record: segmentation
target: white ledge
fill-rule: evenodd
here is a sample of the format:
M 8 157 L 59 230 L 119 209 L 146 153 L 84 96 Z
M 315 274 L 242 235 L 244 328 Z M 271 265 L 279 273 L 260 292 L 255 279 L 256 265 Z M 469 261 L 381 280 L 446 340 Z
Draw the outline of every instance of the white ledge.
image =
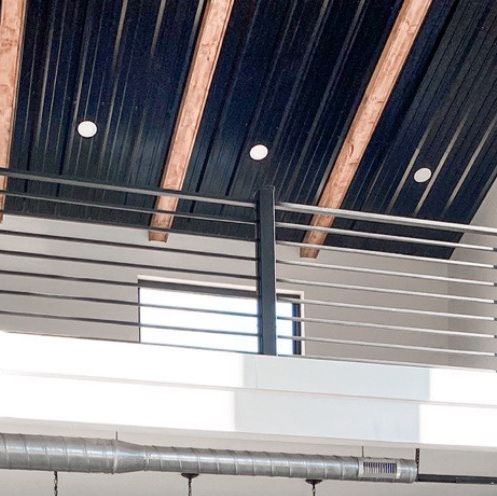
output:
M 497 448 L 497 374 L 490 372 L 284 358 L 203 351 L 158 346 L 17 334 L 1 332 L 0 337 L 0 419 L 11 419 L 82 423 L 94 425 L 129 426 L 244 436 L 274 436 L 295 441 L 311 438 L 325 442 L 380 443 Z

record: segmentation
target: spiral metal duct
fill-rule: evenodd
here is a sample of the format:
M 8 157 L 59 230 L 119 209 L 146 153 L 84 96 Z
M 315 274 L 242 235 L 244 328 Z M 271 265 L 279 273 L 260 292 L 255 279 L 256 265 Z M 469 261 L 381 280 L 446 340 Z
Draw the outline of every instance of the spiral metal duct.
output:
M 414 482 L 418 473 L 414 460 L 329 456 L 241 451 L 150 446 L 139 445 L 116 440 L 11 434 L 0 434 L 0 469 L 32 470 L 95 473 L 120 473 L 140 471 L 155 471 L 202 474 L 263 476 L 312 479 L 360 480 L 409 483 Z

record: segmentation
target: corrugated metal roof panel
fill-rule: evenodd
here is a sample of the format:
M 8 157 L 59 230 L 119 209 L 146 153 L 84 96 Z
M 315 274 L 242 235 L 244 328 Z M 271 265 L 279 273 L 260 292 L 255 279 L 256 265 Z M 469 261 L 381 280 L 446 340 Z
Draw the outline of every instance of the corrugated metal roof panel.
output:
M 348 0 L 290 1 L 237 0 L 234 7 L 189 168 L 184 190 L 240 197 L 253 197 L 262 184 L 274 183 L 278 200 L 316 203 L 400 7 L 401 1 Z M 203 1 L 83 0 L 30 0 L 12 159 L 13 168 L 124 184 L 158 186 L 186 79 L 203 7 Z M 345 208 L 463 222 L 469 222 L 495 178 L 497 74 L 497 5 L 492 0 L 442 0 L 434 2 L 347 196 Z M 110 212 L 94 209 L 70 208 L 10 199 L 7 208 L 33 213 L 146 224 L 148 215 Z M 68 187 L 26 185 L 24 181 L 11 181 L 8 186 L 13 190 L 153 207 L 153 200 L 136 195 L 96 194 Z M 328 242 L 379 249 L 401 249 L 397 245 L 331 236 Z M 242 215 L 232 209 L 180 202 L 183 211 Z M 75 126 L 83 119 L 96 121 L 99 131 L 93 140 L 78 137 Z M 413 235 L 413 230 L 341 221 L 336 225 Z M 249 147 L 261 142 L 269 147 L 269 157 L 260 163 L 249 159 Z M 417 184 L 412 177 L 418 167 L 430 167 L 434 173 L 429 184 Z M 402 247 L 407 252 L 447 256 L 451 252 L 414 246 Z M 212 225 L 177 219 L 174 227 L 212 230 Z M 307 221 L 307 217 L 287 214 L 285 220 Z M 429 233 L 442 239 L 458 239 L 446 233 Z

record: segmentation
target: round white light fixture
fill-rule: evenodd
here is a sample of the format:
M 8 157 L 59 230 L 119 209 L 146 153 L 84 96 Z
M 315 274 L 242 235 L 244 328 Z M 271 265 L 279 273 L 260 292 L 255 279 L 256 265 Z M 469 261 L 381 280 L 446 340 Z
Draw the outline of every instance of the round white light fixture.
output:
M 427 181 L 431 178 L 432 174 L 432 171 L 428 168 L 420 168 L 415 172 L 414 176 L 414 180 L 419 183 L 423 183 Z
M 258 161 L 265 159 L 268 154 L 268 149 L 265 145 L 259 144 L 257 144 L 251 148 L 249 153 L 251 158 Z
M 81 136 L 85 138 L 91 138 L 95 136 L 97 132 L 97 127 L 95 123 L 91 121 L 83 121 L 78 124 L 77 130 L 80 135 Z

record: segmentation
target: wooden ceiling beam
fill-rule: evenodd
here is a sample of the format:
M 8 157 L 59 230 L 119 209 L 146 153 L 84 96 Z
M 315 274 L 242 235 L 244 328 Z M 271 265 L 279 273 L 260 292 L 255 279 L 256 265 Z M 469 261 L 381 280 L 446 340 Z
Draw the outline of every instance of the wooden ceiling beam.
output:
M 203 14 L 193 58 L 191 65 L 174 131 L 161 182 L 161 187 L 166 189 L 181 190 L 184 182 L 211 84 L 230 17 L 234 0 L 208 0 Z M 152 228 L 169 229 L 175 216 L 166 214 L 154 214 L 150 223 Z M 179 199 L 168 197 L 159 197 L 156 203 L 156 208 L 160 210 L 176 211 Z M 150 240 L 159 241 L 167 241 L 167 233 L 152 231 L 148 234 Z
M 25 13 L 26 9 L 26 0 L 2 0 L 0 4 L 1 8 L 0 15 L 0 167 L 7 169 L 10 165 L 10 154 L 12 143 L 16 104 L 21 65 Z M 5 204 L 5 195 L 1 194 L 0 199 L 0 222 L 2 221 Z M 7 187 L 7 177 L 0 175 L 0 189 L 4 191 Z
M 429 9 L 432 0 L 404 0 L 394 25 L 359 106 L 318 203 L 318 207 L 340 209 L 370 141 L 413 45 Z M 304 238 L 305 243 L 323 245 L 328 234 L 322 232 L 314 231 L 309 231 Z M 331 227 L 334 221 L 334 216 L 315 215 L 311 222 L 311 226 Z M 319 253 L 319 249 L 303 247 L 300 255 L 304 257 L 316 258 Z

